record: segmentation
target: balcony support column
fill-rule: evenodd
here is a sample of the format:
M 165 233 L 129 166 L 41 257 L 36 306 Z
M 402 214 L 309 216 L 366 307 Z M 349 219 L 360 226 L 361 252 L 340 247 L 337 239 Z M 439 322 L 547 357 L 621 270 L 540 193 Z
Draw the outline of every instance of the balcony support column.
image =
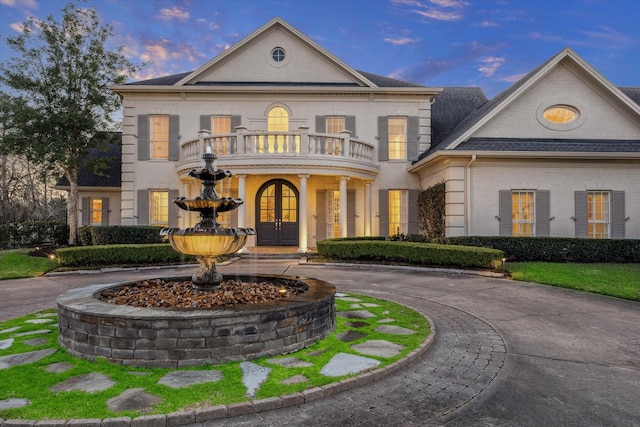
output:
M 310 151 L 309 148 L 309 126 L 302 126 L 298 128 L 300 132 L 300 138 L 299 142 L 301 146 L 300 147 L 300 153 L 306 155 L 308 155 Z
M 236 153 L 239 154 L 245 154 L 246 152 L 245 133 L 247 130 L 247 128 L 243 126 L 237 126 L 236 128 L 235 126 L 236 134 Z
M 298 175 L 300 180 L 299 185 L 299 204 L 298 211 L 299 239 L 299 247 L 297 251 L 299 253 L 306 253 L 308 250 L 308 227 L 307 220 L 308 222 L 307 213 L 307 180 L 310 176 L 305 174 L 306 175 Z
M 364 197 L 365 206 L 364 207 L 364 230 L 365 236 L 371 236 L 371 181 L 365 181 L 364 184 L 365 188 Z
M 340 237 L 347 237 L 348 233 L 347 216 L 347 181 L 351 178 L 347 176 L 341 176 L 340 183 L 340 211 L 339 215 L 340 227 Z
M 340 133 L 342 147 L 339 149 L 341 150 L 340 155 L 343 157 L 351 157 L 350 148 L 351 131 L 346 130 L 342 130 Z
M 238 228 L 246 228 L 246 175 L 242 174 L 240 175 L 235 175 L 238 179 L 238 198 L 244 201 L 237 209 L 237 224 Z M 238 251 L 238 253 L 244 253 L 248 252 L 245 246 Z

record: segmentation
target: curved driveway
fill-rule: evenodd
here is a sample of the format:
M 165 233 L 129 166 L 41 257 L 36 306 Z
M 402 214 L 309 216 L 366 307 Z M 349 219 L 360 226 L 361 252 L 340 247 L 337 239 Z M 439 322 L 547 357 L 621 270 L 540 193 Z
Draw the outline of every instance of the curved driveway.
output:
M 436 340 L 425 356 L 406 368 L 382 380 L 299 406 L 214 422 L 206 425 L 318 425 L 357 425 L 538 426 L 640 426 L 640 303 L 621 300 L 558 288 L 487 277 L 403 268 L 376 268 L 361 266 L 309 265 L 286 261 L 244 260 L 220 268 L 220 272 L 275 273 L 315 277 L 333 282 L 339 291 L 365 294 L 395 301 L 418 310 L 431 318 L 436 328 Z M 55 305 L 55 297 L 66 289 L 93 283 L 106 283 L 131 279 L 190 273 L 184 270 L 166 269 L 96 274 L 73 274 L 25 280 L 0 282 L 0 321 Z

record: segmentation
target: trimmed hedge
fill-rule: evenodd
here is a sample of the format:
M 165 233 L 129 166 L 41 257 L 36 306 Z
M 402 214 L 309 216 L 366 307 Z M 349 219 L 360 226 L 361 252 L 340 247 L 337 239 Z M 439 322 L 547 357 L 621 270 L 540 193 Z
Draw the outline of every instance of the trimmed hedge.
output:
M 175 251 L 170 244 L 145 244 L 143 245 L 107 245 L 83 247 L 73 247 L 58 249 L 56 253 L 61 265 L 67 267 L 83 267 L 99 265 L 133 265 L 156 264 L 166 264 L 190 262 L 194 261 L 195 257 L 181 254 Z
M 164 238 L 159 234 L 162 227 L 152 226 L 84 226 L 79 228 L 78 235 L 80 242 L 83 246 L 126 244 L 143 244 L 164 243 Z
M 390 261 L 421 265 L 442 266 L 450 266 L 487 269 L 496 269 L 500 267 L 504 255 L 502 251 L 494 249 L 423 243 L 371 240 L 329 239 L 317 242 L 317 249 L 319 254 L 326 257 L 346 260 L 369 261 Z
M 32 247 L 42 245 L 62 245 L 67 243 L 69 232 L 69 228 L 67 224 L 47 221 L 37 221 L 35 222 L 17 222 L 0 225 L 0 248 L 11 247 Z
M 508 259 L 513 260 L 526 261 L 585 262 L 617 262 L 640 263 L 640 240 L 632 239 L 594 239 L 572 238 L 538 237 L 502 237 L 480 236 L 461 236 L 445 238 L 443 242 L 447 244 L 492 248 L 502 250 Z

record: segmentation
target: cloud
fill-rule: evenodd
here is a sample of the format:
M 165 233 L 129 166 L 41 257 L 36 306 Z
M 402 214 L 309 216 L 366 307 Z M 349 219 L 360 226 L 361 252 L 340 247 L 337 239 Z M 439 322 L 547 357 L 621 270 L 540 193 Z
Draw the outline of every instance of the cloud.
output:
M 390 43 L 396 45 L 403 45 L 416 43 L 421 39 L 416 39 L 405 37 L 396 38 L 386 37 L 388 38 L 384 38 L 384 42 Z
M 509 82 L 510 83 L 514 83 L 520 80 L 528 74 L 528 73 L 524 72 L 526 73 L 520 73 L 509 76 L 502 77 L 497 79 L 499 81 Z
M 549 34 L 543 34 L 539 32 L 531 32 L 524 36 L 526 37 L 533 40 L 537 40 L 555 42 L 562 42 L 564 39 L 560 36 Z
M 457 21 L 463 19 L 464 15 L 458 11 L 452 11 L 449 9 L 462 9 L 470 5 L 467 1 L 457 0 L 430 0 L 426 2 L 418 0 L 391 0 L 393 4 L 406 7 L 413 8 L 408 12 L 430 19 L 444 21 Z
M 388 75 L 388 77 L 406 81 L 419 83 L 424 82 L 449 70 L 456 67 L 455 65 L 448 61 L 440 60 L 436 58 L 428 58 L 424 63 L 409 67 L 399 68 Z
M 477 24 L 481 27 L 488 28 L 494 27 L 498 27 L 499 26 L 497 23 L 489 21 L 483 21 L 479 24 Z
M 607 27 L 599 27 L 599 30 L 587 31 L 582 31 L 582 33 L 594 40 L 613 44 L 613 46 L 618 46 L 622 47 L 633 43 L 633 39 L 611 28 Z
M 19 33 L 23 33 L 24 29 L 24 27 L 23 23 L 18 22 L 10 24 L 10 28 Z
M 164 8 L 160 9 L 158 16 L 159 19 L 165 21 L 174 21 L 172 20 L 184 21 L 189 20 L 190 16 L 189 12 L 185 10 L 178 6 L 174 6 L 171 8 Z
M 477 68 L 484 77 L 492 77 L 499 68 L 505 63 L 505 59 L 501 57 L 495 57 L 491 56 L 481 60 L 481 65 Z
M 0 4 L 5 6 L 12 7 L 17 7 L 29 9 L 38 9 L 39 6 L 36 0 L 0 0 Z

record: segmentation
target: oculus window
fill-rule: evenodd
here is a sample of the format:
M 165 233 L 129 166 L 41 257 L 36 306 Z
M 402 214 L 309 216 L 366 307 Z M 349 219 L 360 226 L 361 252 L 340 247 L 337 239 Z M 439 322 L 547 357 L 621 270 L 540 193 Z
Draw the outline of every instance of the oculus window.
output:
M 546 109 L 543 114 L 544 119 L 552 123 L 561 124 L 574 122 L 579 116 L 578 110 L 570 106 L 564 105 L 555 105 Z
M 279 63 L 283 61 L 284 61 L 285 57 L 286 57 L 286 53 L 284 49 L 280 47 L 275 47 L 271 52 L 271 56 L 274 61 Z

